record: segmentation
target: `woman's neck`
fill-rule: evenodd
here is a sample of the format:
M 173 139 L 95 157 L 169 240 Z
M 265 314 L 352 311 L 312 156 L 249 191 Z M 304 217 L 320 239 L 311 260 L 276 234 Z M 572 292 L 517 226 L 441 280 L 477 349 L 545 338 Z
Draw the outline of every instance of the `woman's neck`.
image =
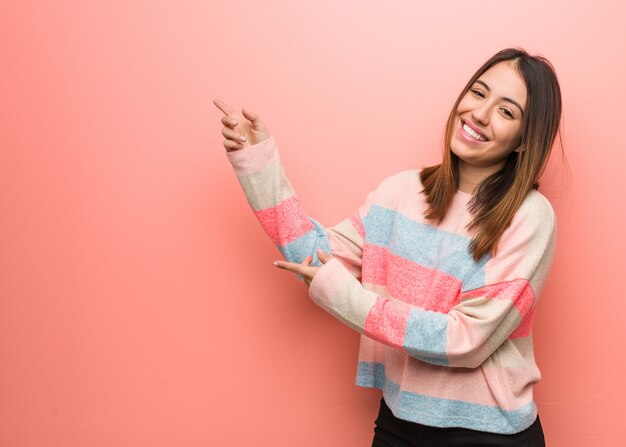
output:
M 503 164 L 499 165 L 485 166 L 476 166 L 465 163 L 463 160 L 459 160 L 459 190 L 466 193 L 473 195 L 476 188 L 485 178 L 498 171 L 502 168 Z

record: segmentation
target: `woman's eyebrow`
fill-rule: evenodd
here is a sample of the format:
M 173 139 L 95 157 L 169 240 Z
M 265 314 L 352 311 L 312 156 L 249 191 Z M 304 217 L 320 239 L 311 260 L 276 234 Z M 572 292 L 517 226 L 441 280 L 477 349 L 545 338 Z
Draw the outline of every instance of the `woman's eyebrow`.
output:
M 519 103 L 512 99 L 507 97 L 503 97 L 502 99 L 513 104 L 518 107 L 523 117 L 524 113 L 523 108 L 521 107 Z M 491 91 L 490 87 L 483 81 L 481 80 L 476 80 L 475 82 L 480 84 L 484 86 L 488 91 Z

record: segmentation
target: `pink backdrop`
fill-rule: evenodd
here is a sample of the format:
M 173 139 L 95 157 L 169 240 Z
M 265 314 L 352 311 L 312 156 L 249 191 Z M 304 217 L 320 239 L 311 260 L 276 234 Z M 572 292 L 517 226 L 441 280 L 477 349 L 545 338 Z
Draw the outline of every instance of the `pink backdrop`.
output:
M 536 355 L 544 377 L 535 394 L 550 447 L 626 445 L 626 379 L 624 352 L 626 303 L 620 282 L 624 275 L 624 165 L 626 5 L 623 1 L 424 2 L 294 1 L 29 1 L 3 2 L 0 31 L 0 446 L 16 446 L 367 446 L 370 442 L 380 393 L 354 386 L 358 336 L 310 303 L 304 285 L 270 264 L 279 255 L 255 221 L 223 153 L 220 114 L 210 101 L 215 97 L 259 113 L 277 139 L 288 173 L 311 215 L 330 225 L 349 215 L 378 181 L 394 172 L 438 162 L 445 118 L 460 88 L 484 60 L 502 47 L 521 46 L 549 57 L 557 69 L 564 96 L 564 143 L 572 174 L 570 182 L 557 158 L 551 164 L 542 189 L 552 202 L 559 218 L 558 252 L 535 326 Z

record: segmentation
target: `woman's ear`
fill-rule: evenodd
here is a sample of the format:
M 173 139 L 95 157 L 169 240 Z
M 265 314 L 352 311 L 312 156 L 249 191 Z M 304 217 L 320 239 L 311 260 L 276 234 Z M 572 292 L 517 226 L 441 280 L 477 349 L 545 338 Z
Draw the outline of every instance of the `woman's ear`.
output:
M 519 153 L 524 151 L 525 149 L 526 148 L 522 145 L 518 146 L 515 150 L 514 148 L 514 152 L 518 152 Z

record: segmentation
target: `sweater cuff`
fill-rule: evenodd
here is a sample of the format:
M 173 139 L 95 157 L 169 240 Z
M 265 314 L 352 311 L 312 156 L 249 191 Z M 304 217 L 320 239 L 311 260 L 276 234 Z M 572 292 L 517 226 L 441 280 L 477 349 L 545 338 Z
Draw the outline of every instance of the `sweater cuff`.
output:
M 316 303 L 325 308 L 330 305 L 331 299 L 338 286 L 341 281 L 342 273 L 344 269 L 346 273 L 351 276 L 340 261 L 334 257 L 325 264 L 322 265 L 315 275 L 310 285 L 309 291 L 309 295 Z
M 277 150 L 275 138 L 271 136 L 267 139 L 254 145 L 246 147 L 242 149 L 226 152 L 227 157 L 238 175 L 244 175 L 259 171 L 275 161 L 277 156 Z
M 364 330 L 365 324 L 369 311 L 376 302 L 377 298 L 376 294 L 364 290 L 361 284 L 337 258 L 333 258 L 318 270 L 311 283 L 308 294 L 315 303 L 336 318 L 350 327 L 360 332 Z

